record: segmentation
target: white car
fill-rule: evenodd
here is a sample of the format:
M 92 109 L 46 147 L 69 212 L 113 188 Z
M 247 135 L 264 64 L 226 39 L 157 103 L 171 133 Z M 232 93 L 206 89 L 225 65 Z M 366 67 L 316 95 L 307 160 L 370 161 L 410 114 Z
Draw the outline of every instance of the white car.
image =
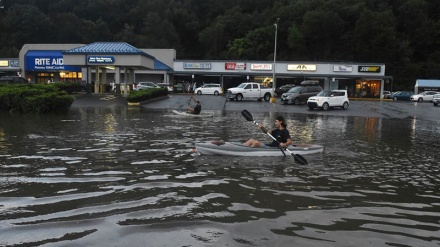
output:
M 135 91 L 148 89 L 149 88 L 159 88 L 161 87 L 156 84 L 152 82 L 139 82 L 138 84 L 134 84 L 134 89 Z
M 307 100 L 307 104 L 308 108 L 312 110 L 315 108 L 322 108 L 323 110 L 327 110 L 333 107 L 340 107 L 344 109 L 344 110 L 348 109 L 349 105 L 349 100 L 347 94 L 347 90 L 322 90 L 317 96 L 313 96 L 311 97 Z
M 157 85 L 164 88 L 165 87 L 167 88 L 169 93 L 172 93 L 173 92 L 173 88 L 172 85 L 165 83 L 157 83 Z
M 417 94 L 411 96 L 410 99 L 412 101 L 422 102 L 425 101 L 431 101 L 433 100 L 433 96 L 439 92 L 431 91 L 427 91 Z
M 218 95 L 223 94 L 223 90 L 220 84 L 206 84 L 201 87 L 196 88 L 194 91 L 194 93 L 198 95 L 207 94 L 211 94 Z
M 436 93 L 433 97 L 433 104 L 434 106 L 438 106 L 439 103 L 440 105 L 440 93 Z

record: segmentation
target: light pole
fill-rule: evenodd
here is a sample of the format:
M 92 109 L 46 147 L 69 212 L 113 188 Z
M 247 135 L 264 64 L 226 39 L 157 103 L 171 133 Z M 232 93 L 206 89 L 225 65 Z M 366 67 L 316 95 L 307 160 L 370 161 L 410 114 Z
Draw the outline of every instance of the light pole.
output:
M 275 76 L 276 68 L 275 70 L 276 64 L 276 60 L 277 44 L 277 31 L 279 19 L 278 17 L 277 20 L 275 24 L 274 23 L 275 28 L 275 32 L 274 49 L 274 53 L 273 70 L 273 88 L 275 91 L 276 87 L 276 81 Z

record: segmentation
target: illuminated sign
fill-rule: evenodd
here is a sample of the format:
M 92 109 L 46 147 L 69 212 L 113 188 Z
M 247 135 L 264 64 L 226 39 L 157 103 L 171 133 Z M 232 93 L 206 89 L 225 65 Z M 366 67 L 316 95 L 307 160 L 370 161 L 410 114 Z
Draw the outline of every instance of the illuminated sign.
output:
M 246 70 L 246 63 L 236 63 L 233 62 L 229 63 L 225 63 L 225 70 Z
M 9 67 L 9 61 L 7 60 L 0 60 L 0 67 Z
M 185 68 L 183 69 L 211 69 L 211 64 L 209 63 L 184 63 L 183 67 Z
M 102 63 L 109 64 L 114 63 L 115 60 L 113 56 L 89 56 L 88 59 L 88 63 Z
M 66 71 L 79 72 L 81 71 L 81 67 L 66 65 L 64 65 L 63 55 L 61 53 L 62 51 L 38 50 L 31 50 L 33 51 L 28 51 L 25 57 L 25 70 L 30 71 Z
M 381 71 L 381 66 L 358 66 L 358 72 L 365 73 L 380 73 Z
M 316 65 L 310 64 L 288 64 L 287 66 L 287 70 L 292 71 L 316 71 L 317 67 Z
M 333 65 L 333 71 L 336 72 L 351 72 L 353 71 L 353 67 L 350 65 Z
M 272 70 L 272 64 L 251 64 L 251 70 Z

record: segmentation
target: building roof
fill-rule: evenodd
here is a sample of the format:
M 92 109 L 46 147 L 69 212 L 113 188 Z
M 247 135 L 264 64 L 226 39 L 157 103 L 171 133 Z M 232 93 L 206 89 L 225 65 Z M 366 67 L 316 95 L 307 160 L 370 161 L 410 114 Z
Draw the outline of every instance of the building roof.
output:
M 433 80 L 423 79 L 420 79 L 416 80 L 415 88 L 416 87 L 440 87 L 440 80 Z
M 154 61 L 154 70 L 161 70 L 172 71 L 174 70 L 160 61 L 156 59 Z
M 86 54 L 90 53 L 97 54 L 124 54 L 143 55 L 151 58 L 155 58 L 154 57 L 131 45 L 125 42 L 96 42 L 83 46 L 64 51 L 63 54 Z

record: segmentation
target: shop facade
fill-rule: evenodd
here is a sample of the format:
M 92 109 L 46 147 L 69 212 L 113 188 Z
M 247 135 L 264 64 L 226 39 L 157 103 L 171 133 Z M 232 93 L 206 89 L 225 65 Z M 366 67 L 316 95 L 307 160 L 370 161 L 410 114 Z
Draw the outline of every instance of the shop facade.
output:
M 221 84 L 224 90 L 247 81 L 257 82 L 267 86 L 274 87 L 274 75 L 276 87 L 286 84 L 293 84 L 298 85 L 304 80 L 317 80 L 324 89 L 347 89 L 350 98 L 381 98 L 384 90 L 392 91 L 392 76 L 385 76 L 385 65 L 374 63 L 334 63 L 312 62 L 278 61 L 275 64 L 271 61 L 241 61 L 233 60 L 227 61 L 211 60 L 177 60 L 175 49 L 140 49 L 133 47 L 134 53 L 149 58 L 147 63 L 125 53 L 124 49 L 109 51 L 108 47 L 101 48 L 105 45 L 129 45 L 123 42 L 100 42 L 87 45 L 81 44 L 26 44 L 19 53 L 19 70 L 22 76 L 30 82 L 43 83 L 54 81 L 64 81 L 69 82 L 78 81 L 95 85 L 97 81 L 101 85 L 94 89 L 95 93 L 105 92 L 111 83 L 122 84 L 130 84 L 145 81 L 172 84 L 178 92 L 208 83 L 216 83 Z M 89 58 L 97 59 L 100 55 L 108 60 L 90 60 Z
M 280 61 L 275 64 L 271 62 L 263 61 L 202 61 L 176 60 L 174 63 L 174 71 L 173 71 L 175 82 L 179 87 L 185 88 L 185 85 L 194 83 L 198 86 L 207 83 L 216 83 L 221 84 L 224 90 L 234 87 L 243 82 L 250 81 L 257 82 L 264 86 L 274 87 L 273 82 L 273 76 L 275 75 L 276 88 L 286 84 L 292 84 L 299 85 L 302 80 L 317 80 L 325 90 L 344 89 L 348 91 L 349 97 L 356 98 L 383 98 L 383 90 L 389 90 L 392 77 L 385 75 L 385 65 L 373 63 L 364 64 L 346 63 L 321 63 L 299 62 Z
M 15 58 L 0 58 L 0 77 L 5 76 L 21 76 L 20 69 L 19 59 Z

